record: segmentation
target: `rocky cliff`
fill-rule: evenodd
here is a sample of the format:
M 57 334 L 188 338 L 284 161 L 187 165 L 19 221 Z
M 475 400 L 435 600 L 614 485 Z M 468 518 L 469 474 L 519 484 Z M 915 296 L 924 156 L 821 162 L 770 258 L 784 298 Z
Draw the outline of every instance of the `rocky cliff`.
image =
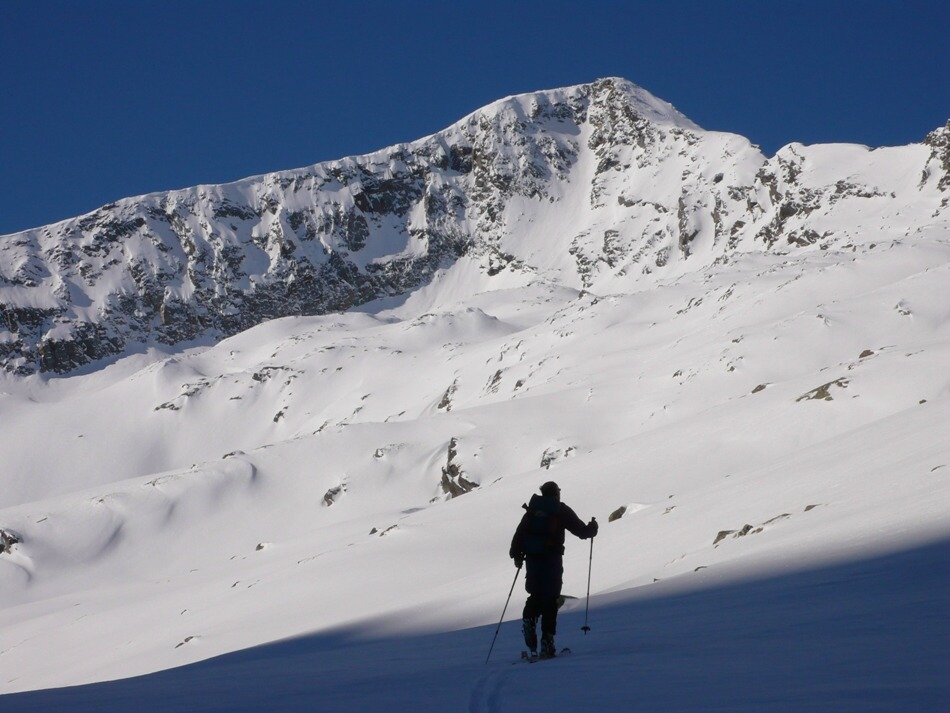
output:
M 950 122 L 913 146 L 877 149 L 851 145 L 787 146 L 768 159 L 741 136 L 704 131 L 665 103 L 623 79 L 603 79 L 592 84 L 507 98 L 476 112 L 436 135 L 378 152 L 216 186 L 204 186 L 125 199 L 78 218 L 0 238 L 0 365 L 11 373 L 64 372 L 148 345 L 217 340 L 277 317 L 339 311 L 414 290 L 464 258 L 488 290 L 494 282 L 548 280 L 580 289 L 614 291 L 638 280 L 666 279 L 728 259 L 733 252 L 846 249 L 857 242 L 909 239 L 922 230 L 947 230 L 950 198 Z

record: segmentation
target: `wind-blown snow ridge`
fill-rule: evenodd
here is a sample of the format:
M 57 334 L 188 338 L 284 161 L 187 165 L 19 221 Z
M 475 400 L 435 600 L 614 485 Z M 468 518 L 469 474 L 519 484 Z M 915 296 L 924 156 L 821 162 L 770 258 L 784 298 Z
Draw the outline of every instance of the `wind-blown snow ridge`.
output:
M 130 199 L 80 219 L 2 239 L 7 370 L 0 374 L 0 694 L 85 683 L 164 670 L 288 637 L 316 658 L 335 656 L 342 680 L 368 682 L 358 646 L 324 650 L 342 628 L 368 635 L 443 632 L 495 624 L 514 572 L 506 551 L 523 502 L 546 480 L 555 479 L 575 511 L 602 523 L 594 561 L 592 615 L 622 628 L 579 646 L 578 667 L 596 678 L 602 701 L 629 702 L 623 676 L 590 673 L 609 655 L 642 665 L 624 612 L 684 591 L 707 626 L 730 593 L 704 595 L 704 586 L 770 593 L 775 609 L 746 598 L 760 623 L 804 592 L 818 609 L 825 601 L 823 571 L 852 598 L 861 586 L 863 558 L 945 539 L 950 498 L 950 231 L 947 224 L 948 127 L 907 148 L 790 145 L 768 160 L 740 137 L 647 118 L 642 91 L 617 79 L 510 98 L 414 144 L 247 181 Z M 455 663 L 438 700 L 469 700 L 474 711 L 507 694 L 476 650 L 477 673 L 463 662 L 475 633 L 446 635 Z M 898 669 L 877 672 L 915 702 L 931 700 L 935 676 L 907 679 L 902 672 L 947 659 L 922 624 Z M 880 592 L 902 623 L 946 604 L 932 572 Z M 828 690 L 806 645 L 773 675 L 802 701 Z M 828 610 L 821 613 L 824 653 L 874 638 L 866 623 Z M 581 596 L 587 584 L 587 546 L 568 541 L 564 593 Z M 656 629 L 658 668 L 673 671 L 691 645 Z M 703 635 L 766 649 L 767 632 L 711 627 Z M 28 356 L 31 333 L 42 351 L 71 373 L 41 376 Z M 504 625 L 498 644 L 502 667 L 520 647 L 516 624 Z M 351 709 L 372 707 L 374 685 L 353 685 Z M 900 573 L 937 560 L 945 546 L 901 562 Z M 110 361 L 97 360 L 97 336 L 120 339 Z M 329 684 L 315 679 L 306 702 L 316 709 Z M 419 672 L 443 652 L 413 651 Z M 384 657 L 373 670 L 396 679 L 398 666 Z M 74 338 L 80 318 L 91 336 L 89 350 Z M 762 587 L 741 585 L 751 574 L 775 577 Z M 580 625 L 570 624 L 559 636 L 569 646 Z M 520 586 L 507 615 L 520 617 Z M 75 344 L 53 348 L 50 333 Z M 125 298 L 131 313 L 108 306 Z

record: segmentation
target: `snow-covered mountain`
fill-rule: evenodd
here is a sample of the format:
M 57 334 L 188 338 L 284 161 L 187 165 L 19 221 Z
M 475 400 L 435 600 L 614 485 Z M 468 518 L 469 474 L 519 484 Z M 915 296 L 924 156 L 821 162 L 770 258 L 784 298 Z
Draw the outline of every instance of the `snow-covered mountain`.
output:
M 633 606 L 683 593 L 729 608 L 707 589 L 900 551 L 950 536 L 950 122 L 913 146 L 789 145 L 768 159 L 741 136 L 703 131 L 667 104 L 624 80 L 506 98 L 423 140 L 362 156 L 236 182 L 127 199 L 83 217 L 0 239 L 0 301 L 7 324 L 0 334 L 0 593 L 0 693 L 109 680 L 167 669 L 288 637 L 316 635 L 357 703 L 321 710 L 356 710 L 379 692 L 332 634 L 380 638 L 385 661 L 403 661 L 391 648 L 433 632 L 449 632 L 445 697 L 396 710 L 500 710 L 501 678 L 484 678 L 483 650 L 469 652 L 477 668 L 453 648 L 476 638 L 462 629 L 495 622 L 514 571 L 506 551 L 523 502 L 545 480 L 555 479 L 580 517 L 599 517 L 590 612 L 621 631 Z M 895 582 L 877 617 L 913 600 L 916 611 L 948 604 L 931 577 Z M 924 634 L 913 640 L 921 665 L 912 695 L 932 693 L 947 654 Z M 800 696 L 856 685 L 860 671 L 843 664 L 831 683 L 796 670 L 785 683 Z M 737 617 L 727 633 L 697 613 L 698 635 L 755 647 L 765 634 Z M 851 563 L 795 598 L 820 610 L 828 582 L 853 586 L 868 569 Z M 584 596 L 589 553 L 570 542 L 564 592 Z M 600 711 L 626 699 L 621 677 L 585 668 L 602 683 Z M 739 597 L 762 618 L 795 621 L 793 605 Z M 642 652 L 614 633 L 610 660 L 640 669 Z M 521 645 L 513 624 L 498 641 L 508 657 Z M 440 651 L 413 651 L 418 671 L 440 661 Z M 671 638 L 653 656 L 695 656 Z M 904 668 L 875 672 L 880 685 L 903 680 Z M 602 663 L 594 636 L 580 653 Z M 331 684 L 313 683 L 311 703 Z M 517 591 L 508 618 L 521 616 Z M 946 548 L 926 551 L 928 567 Z M 880 633 L 889 646 L 901 632 Z M 584 607 L 568 603 L 567 619 Z
M 406 294 L 465 256 L 478 264 L 484 290 L 502 270 L 519 275 L 522 285 L 539 280 L 606 293 L 644 285 L 644 274 L 664 278 L 696 271 L 741 252 L 787 252 L 791 248 L 830 248 L 910 236 L 945 219 L 950 169 L 949 128 L 935 130 L 921 145 L 873 150 L 858 146 L 788 146 L 768 160 L 743 137 L 703 131 L 664 102 L 624 80 L 608 79 L 589 85 L 508 98 L 475 113 L 435 136 L 369 154 L 218 186 L 204 186 L 123 200 L 81 217 L 3 238 L 0 248 L 0 364 L 18 375 L 44 371 L 65 373 L 94 360 L 138 350 L 150 343 L 173 345 L 192 340 L 219 340 L 276 317 L 321 314 L 349 309 L 381 297 Z

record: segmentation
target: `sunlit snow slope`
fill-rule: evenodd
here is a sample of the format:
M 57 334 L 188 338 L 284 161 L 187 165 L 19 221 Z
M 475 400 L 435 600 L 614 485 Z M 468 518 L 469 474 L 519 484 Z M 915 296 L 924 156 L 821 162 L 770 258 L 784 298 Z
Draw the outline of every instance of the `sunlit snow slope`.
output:
M 0 559 L 0 693 L 107 680 L 165 669 L 283 638 L 355 625 L 416 634 L 454 630 L 495 621 L 514 572 L 506 551 L 523 502 L 546 480 L 557 479 L 567 502 L 582 516 L 600 519 L 592 594 L 622 597 L 660 586 L 670 591 L 843 561 L 950 536 L 950 191 L 938 143 L 872 150 L 855 146 L 789 146 L 767 161 L 741 137 L 704 132 L 639 89 L 623 83 L 639 134 L 597 139 L 597 128 L 585 123 L 562 176 L 545 175 L 543 193 L 491 199 L 504 225 L 485 243 L 439 265 L 418 287 L 341 312 L 274 319 L 205 346 L 143 343 L 140 349 L 59 377 L 4 373 L 0 398 L 0 527 L 6 535 Z M 587 586 L 587 545 L 569 543 L 565 593 L 582 597 Z M 500 116 L 533 100 L 525 97 L 501 101 L 482 116 Z M 594 151 L 610 140 L 607 169 Z

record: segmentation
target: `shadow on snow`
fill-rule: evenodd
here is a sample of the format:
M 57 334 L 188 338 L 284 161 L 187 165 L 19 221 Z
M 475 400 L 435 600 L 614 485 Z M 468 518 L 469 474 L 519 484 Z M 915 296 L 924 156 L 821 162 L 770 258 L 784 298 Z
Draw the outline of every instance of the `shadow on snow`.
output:
M 489 665 L 484 663 L 495 625 L 450 633 L 384 637 L 353 631 L 318 634 L 264 645 L 175 669 L 118 681 L 0 696 L 2 711 L 136 712 L 193 711 L 319 711 L 323 713 L 370 710 L 489 713 L 562 710 L 581 711 L 950 711 L 950 538 L 935 543 L 877 557 L 666 596 L 641 596 L 649 588 L 592 601 L 590 635 L 582 636 L 583 601 L 562 612 L 558 642 L 575 650 L 571 657 L 530 666 L 519 664 L 520 628 L 514 621 L 504 624 Z M 516 596 L 509 611 L 521 607 Z

